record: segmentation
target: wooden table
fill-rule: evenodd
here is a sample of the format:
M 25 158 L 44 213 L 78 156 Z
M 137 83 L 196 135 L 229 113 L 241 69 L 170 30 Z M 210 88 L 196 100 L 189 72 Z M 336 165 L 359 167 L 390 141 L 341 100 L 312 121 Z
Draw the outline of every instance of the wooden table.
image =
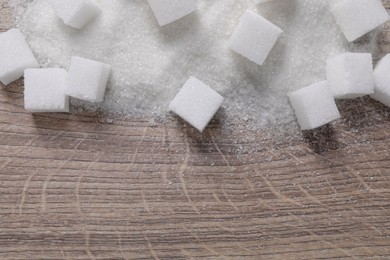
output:
M 238 126 L 230 131 L 219 128 L 215 121 L 203 136 L 197 134 L 189 127 L 181 122 L 151 123 L 147 120 L 135 119 L 107 121 L 102 114 L 81 115 L 47 114 L 32 115 L 23 111 L 23 84 L 20 80 L 10 86 L 0 86 L 0 259 L 205 259 L 286 259 L 351 258 L 390 259 L 390 109 L 368 98 L 339 102 L 343 119 L 333 125 L 299 135 L 288 133 L 274 136 L 270 130 L 252 132 Z M 5 31 L 13 25 L 7 0 L 0 0 L 0 31 Z M 379 36 L 379 57 L 390 50 L 390 32 L 387 27 Z

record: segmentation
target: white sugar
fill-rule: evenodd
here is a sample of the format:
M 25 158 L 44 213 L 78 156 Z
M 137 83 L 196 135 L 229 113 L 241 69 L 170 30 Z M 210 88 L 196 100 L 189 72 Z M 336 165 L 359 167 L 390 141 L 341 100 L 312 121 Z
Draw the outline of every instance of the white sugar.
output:
M 341 30 L 345 35 L 349 42 L 354 41 L 365 34 L 388 21 L 390 17 L 386 10 L 382 4 L 381 0 L 347 0 L 339 1 L 331 0 L 330 5 L 331 10 Z
M 329 123 L 341 117 L 337 107 L 333 96 L 328 87 L 327 81 L 322 81 L 311 85 L 298 90 L 289 94 L 289 98 L 291 105 L 293 108 L 299 124 L 302 130 L 314 129 Z
M 179 92 L 171 102 L 169 106 L 170 110 L 177 114 L 201 132 L 203 131 L 220 107 L 223 101 L 223 97 L 221 96 L 211 88 L 199 80 L 193 77 L 190 77 L 183 86 Z
M 92 102 L 103 102 L 108 80 L 110 75 L 111 69 L 111 65 L 88 59 L 76 56 L 72 56 L 67 76 L 66 83 L 66 94 L 72 97 Z
M 39 66 L 30 48 L 26 42 L 24 37 L 21 32 L 17 29 L 11 29 L 6 32 L 0 34 L 0 81 L 6 85 L 14 81 L 23 76 L 24 70 L 27 68 L 35 68 Z
M 24 102 L 26 110 L 32 112 L 69 112 L 69 99 L 67 95 L 65 95 L 65 81 L 67 73 L 66 70 L 57 68 L 51 68 L 49 69 L 26 69 L 24 73 Z
M 372 55 L 369 53 L 343 53 L 327 60 L 326 71 L 329 87 L 335 98 L 341 99 L 345 99 L 361 97 L 367 95 L 372 94 L 374 90 L 373 67 Z
M 198 0 L 195 12 L 163 27 L 159 27 L 147 1 L 111 0 L 100 0 L 99 4 L 103 11 L 85 27 L 81 30 L 75 30 L 59 22 L 54 10 L 43 0 L 35 0 L 29 4 L 19 23 L 20 28 L 27 38 L 40 63 L 45 67 L 56 66 L 67 68 L 72 54 L 112 65 L 112 73 L 105 97 L 105 101 L 99 105 L 77 100 L 72 101 L 73 109 L 105 110 L 111 113 L 146 118 L 165 118 L 168 114 L 168 105 L 185 82 L 191 75 L 201 79 L 223 96 L 225 101 L 220 112 L 224 122 L 234 123 L 245 119 L 245 127 L 255 129 L 277 124 L 282 127 L 295 126 L 295 120 L 286 93 L 318 81 L 325 79 L 325 61 L 329 57 L 348 50 L 348 44 L 344 36 L 340 31 L 330 11 L 326 0 L 305 0 L 273 1 L 261 4 L 256 7 L 253 0 Z M 263 65 L 259 66 L 228 49 L 228 41 L 239 21 L 240 16 L 248 9 L 257 12 L 284 31 Z M 364 43 L 356 46 L 357 49 L 368 46 Z
M 232 35 L 229 41 L 229 48 L 230 48 L 243 56 L 256 63 L 262 65 L 269 54 L 269 53 L 274 46 L 277 40 L 283 31 L 279 28 L 256 13 L 251 11 L 246 11 L 240 18 L 239 23 Z

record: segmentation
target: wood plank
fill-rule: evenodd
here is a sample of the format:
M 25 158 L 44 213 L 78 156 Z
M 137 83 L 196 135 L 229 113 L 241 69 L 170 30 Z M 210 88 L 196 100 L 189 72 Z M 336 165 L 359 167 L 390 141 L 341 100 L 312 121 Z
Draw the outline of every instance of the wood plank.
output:
M 301 134 L 275 132 L 268 130 L 254 133 L 239 126 L 229 131 L 219 127 L 218 120 L 214 121 L 202 137 L 182 122 L 151 123 L 141 119 L 117 119 L 108 123 L 101 114 L 40 114 L 32 115 L 23 111 L 23 84 L 20 80 L 10 86 L 0 88 L 0 259 L 221 259 L 273 259 L 358 258 L 389 259 L 390 253 L 390 109 L 368 98 L 338 102 L 343 118 L 337 124 Z M 8 0 L 0 0 L 0 30 L 5 31 L 13 25 Z M 380 33 L 378 41 L 380 47 L 375 57 L 380 57 L 390 49 L 389 24 Z M 390 1 L 383 1 L 389 9 Z

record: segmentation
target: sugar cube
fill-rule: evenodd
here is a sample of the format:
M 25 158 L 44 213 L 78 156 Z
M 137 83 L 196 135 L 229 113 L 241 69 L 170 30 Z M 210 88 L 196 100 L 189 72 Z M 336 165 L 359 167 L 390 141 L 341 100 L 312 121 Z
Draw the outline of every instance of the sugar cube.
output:
M 293 108 L 299 124 L 302 130 L 308 130 L 316 128 L 322 126 L 335 120 L 340 118 L 340 114 L 333 97 L 328 87 L 327 81 L 321 81 L 291 93 L 288 95 L 292 108 Z
M 283 31 L 279 28 L 261 16 L 252 11 L 247 10 L 241 17 L 238 25 L 234 31 L 229 41 L 229 48 L 240 54 L 250 60 L 260 65 L 263 64 L 277 40 Z
M 202 132 L 211 120 L 215 114 L 221 106 L 223 101 L 223 97 L 204 83 L 194 77 L 190 77 L 176 96 L 172 101 L 169 106 L 170 110 L 172 111 L 182 118 L 194 127 L 199 131 Z
M 69 97 L 65 93 L 65 88 L 66 70 L 58 68 L 50 68 L 46 69 L 26 69 L 24 73 L 24 105 L 26 110 L 32 112 L 69 112 Z
M 173 22 L 191 13 L 196 10 L 196 4 L 194 0 L 147 0 L 160 26 L 163 26 Z
M 0 34 L 0 80 L 5 86 L 23 76 L 24 70 L 27 68 L 34 68 L 39 67 L 38 63 L 35 58 L 30 48 L 26 42 L 24 37 L 21 32 L 17 29 L 11 29 L 6 32 Z
M 95 0 L 49 0 L 49 2 L 54 9 L 57 14 L 62 20 L 65 24 L 72 27 L 77 29 L 81 29 L 101 12 L 99 5 L 97 4 Z
M 104 99 L 104 95 L 106 90 L 107 84 L 111 70 L 111 65 L 106 64 L 102 63 L 96 61 L 75 56 L 72 56 L 66 82 L 66 88 L 65 93 L 70 96 L 73 97 L 93 102 L 102 102 Z
M 351 42 L 357 39 L 389 20 L 389 15 L 383 5 L 381 0 L 347 0 L 339 1 L 331 0 L 331 10 L 341 30 L 344 34 L 349 42 Z
M 390 54 L 387 54 L 386 56 L 382 58 L 376 66 L 374 72 L 374 84 L 375 82 L 374 94 L 371 95 L 372 98 L 388 106 L 390 106 Z
M 344 53 L 342 54 L 331 58 L 326 61 L 326 73 L 329 87 L 335 98 L 343 99 L 354 98 L 372 94 L 374 90 L 373 72 L 372 55 L 369 53 Z

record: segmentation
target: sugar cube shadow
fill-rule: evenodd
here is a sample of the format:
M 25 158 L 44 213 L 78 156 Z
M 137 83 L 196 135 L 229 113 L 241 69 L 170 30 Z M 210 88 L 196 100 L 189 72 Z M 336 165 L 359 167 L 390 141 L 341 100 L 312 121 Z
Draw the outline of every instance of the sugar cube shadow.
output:
M 172 117 L 177 123 L 187 137 L 194 141 L 196 143 L 201 142 L 207 139 L 207 134 L 211 129 L 214 131 L 220 131 L 226 117 L 226 112 L 224 108 L 223 107 L 218 110 L 218 111 L 207 126 L 203 132 L 204 133 L 201 133 L 180 117 L 177 115 L 171 112 Z
M 99 131 L 99 125 L 103 126 L 110 123 L 110 121 L 106 119 L 111 117 L 104 110 L 100 109 L 93 110 L 75 109 L 71 106 L 70 113 L 32 113 L 32 119 L 35 125 L 37 130 L 43 133 L 48 130 L 70 131 L 74 130 L 74 124 L 78 122 L 87 123 L 91 129 Z
M 320 154 L 328 151 L 340 149 L 341 145 L 337 139 L 336 132 L 333 127 L 333 126 L 328 124 L 326 125 L 321 127 L 313 130 L 307 130 L 303 131 L 303 136 L 305 140 L 309 145 L 312 150 L 316 153 Z
M 370 98 L 371 97 L 366 96 L 361 98 L 346 100 L 335 100 L 338 106 L 344 123 L 348 128 L 361 130 L 365 128 L 374 126 L 382 124 L 390 120 L 390 108 L 377 101 Z
M 226 143 L 221 143 L 219 136 L 220 137 L 226 135 L 226 133 L 222 133 L 223 129 L 223 125 L 225 124 L 226 112 L 222 107 L 216 114 L 210 123 L 202 133 L 198 132 L 197 130 L 180 118 L 174 115 L 174 119 L 178 121 L 180 125 L 180 132 L 188 138 L 189 146 L 191 153 L 198 156 L 202 156 L 202 163 L 210 166 L 221 165 L 226 166 L 227 164 L 233 165 L 237 162 L 238 158 L 235 156 L 229 158 L 229 163 L 225 157 L 223 160 L 215 159 L 215 156 L 209 156 L 216 153 L 225 156 L 234 154 L 235 149 L 230 148 L 226 150 Z
M 23 78 L 21 78 L 8 85 L 5 85 L 0 82 L 0 89 L 4 90 L 2 93 L 8 98 L 11 100 L 12 99 L 14 99 L 15 94 L 20 94 L 23 98 L 24 87 L 24 83 Z

